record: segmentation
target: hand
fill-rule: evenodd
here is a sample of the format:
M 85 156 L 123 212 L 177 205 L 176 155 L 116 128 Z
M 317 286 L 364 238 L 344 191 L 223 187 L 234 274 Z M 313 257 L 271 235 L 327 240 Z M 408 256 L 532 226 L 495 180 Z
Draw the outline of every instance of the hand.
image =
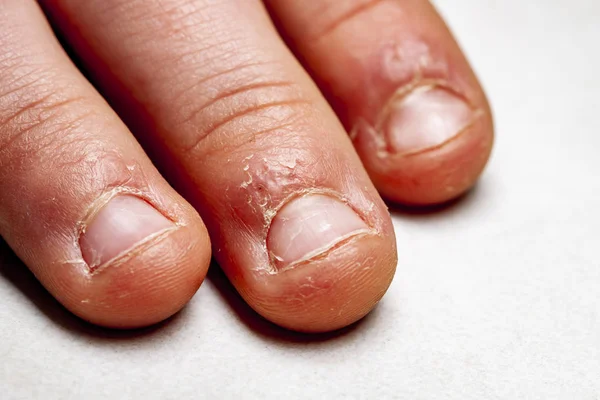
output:
M 488 159 L 493 139 L 491 113 L 483 92 L 461 51 L 433 7 L 425 0 L 266 0 L 264 5 L 257 0 L 39 0 L 4 0 L 0 2 L 0 234 L 51 293 L 75 314 L 96 324 L 122 328 L 138 327 L 164 320 L 184 306 L 201 284 L 213 255 L 246 302 L 267 319 L 288 328 L 304 331 L 325 331 L 345 326 L 367 314 L 388 288 L 396 267 L 396 243 L 390 217 L 379 194 L 390 201 L 413 205 L 439 204 L 461 195 L 473 185 Z M 42 8 L 69 50 L 68 56 L 52 33 Z

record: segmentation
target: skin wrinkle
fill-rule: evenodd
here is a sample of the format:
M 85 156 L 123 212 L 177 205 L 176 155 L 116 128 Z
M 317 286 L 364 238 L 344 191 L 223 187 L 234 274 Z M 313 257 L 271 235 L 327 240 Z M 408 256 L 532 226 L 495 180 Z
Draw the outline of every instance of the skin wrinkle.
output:
M 212 13 L 207 10 L 211 7 L 206 1 L 198 1 L 182 0 L 178 1 L 172 0 L 168 2 L 152 0 L 152 7 L 148 6 L 148 0 L 123 0 L 117 1 L 104 2 L 107 6 L 99 10 L 99 14 L 105 14 L 110 17 L 112 15 L 117 14 L 127 15 L 137 23 L 134 26 L 138 27 L 143 26 L 137 33 L 141 36 L 149 37 L 148 33 L 163 30 L 170 32 L 169 39 L 187 38 L 186 30 L 193 26 L 186 21 L 198 21 L 207 26 L 215 20 L 211 17 Z M 58 0 L 63 3 L 60 7 L 65 9 L 72 0 Z M 130 38 L 136 34 L 128 29 L 125 38 Z
M 239 75 L 243 75 L 247 84 L 254 83 L 254 80 L 258 80 L 262 77 L 258 73 L 251 79 L 246 73 L 242 74 L 247 68 L 252 70 L 258 67 L 263 67 L 275 64 L 275 62 L 257 61 L 252 62 L 244 63 L 208 74 L 204 77 L 196 81 L 182 90 L 181 89 L 172 101 L 185 103 L 185 97 L 195 96 L 199 88 L 210 86 L 216 86 L 216 84 L 210 83 L 214 80 L 219 79 L 228 81 Z M 202 52 L 211 50 L 211 46 L 195 52 Z M 182 119 L 187 122 L 191 121 L 191 117 L 187 116 Z M 218 44 L 214 46 L 217 48 L 223 44 Z M 185 54 L 180 57 L 184 57 L 188 54 Z
M 286 137 L 290 138 L 298 130 L 298 123 L 302 116 L 302 114 L 296 110 L 296 116 L 290 114 L 293 110 L 289 110 L 286 115 L 278 118 L 272 118 L 266 115 L 259 115 L 259 122 L 249 121 L 248 124 L 254 123 L 255 127 L 250 133 L 239 134 L 239 130 L 234 131 L 238 134 L 223 140 L 206 141 L 201 152 L 203 157 L 225 154 L 230 155 L 238 154 L 239 155 L 254 151 L 263 151 L 263 145 L 258 143 L 264 138 L 273 142 L 275 138 L 280 141 L 277 146 L 282 150 L 286 148 Z M 227 160 L 228 164 L 232 162 L 230 156 Z M 267 129 L 262 129 L 262 125 L 267 125 Z M 248 116 L 248 118 L 256 118 L 253 116 Z M 240 163 L 242 164 L 246 161 L 245 159 Z M 239 124 L 245 126 L 247 124 Z
M 227 126 L 243 119 L 249 116 L 262 114 L 262 113 L 272 109 L 285 107 L 290 108 L 299 105 L 309 105 L 312 103 L 308 100 L 302 99 L 295 99 L 269 102 L 247 108 L 243 110 L 239 110 L 219 121 L 214 122 L 210 128 L 197 137 L 195 143 L 185 152 L 192 152 L 196 149 L 201 146 L 205 139 L 213 135 L 220 130 L 222 130 Z
M 257 62 L 249 58 L 242 63 L 242 67 L 236 65 L 220 72 L 224 65 L 228 65 L 229 58 L 240 61 L 228 53 L 236 53 L 233 49 L 223 55 L 216 52 L 232 41 L 230 39 L 224 42 L 211 43 L 199 49 L 192 48 L 186 43 L 181 44 L 179 48 L 169 41 L 169 52 L 162 52 L 164 59 L 157 67 L 156 76 L 170 75 L 174 65 L 178 67 L 178 73 L 183 80 L 176 85 L 164 83 L 165 87 L 161 91 L 167 93 L 180 86 L 184 86 L 182 90 L 177 90 L 172 96 L 172 101 L 177 102 L 183 106 L 191 102 L 188 97 L 199 98 L 198 87 L 217 86 L 207 84 L 212 80 L 234 72 L 239 69 L 245 69 L 245 66 L 252 67 L 271 64 L 271 62 Z M 124 62 L 138 62 L 145 57 L 150 50 L 143 48 L 147 46 L 148 34 L 140 35 L 142 43 L 138 46 L 146 51 L 131 52 L 124 56 Z M 196 75 L 198 71 L 211 71 L 198 81 L 189 83 L 189 78 L 183 78 L 192 75 Z M 209 53 L 212 57 L 204 57 L 204 53 Z
M 72 104 L 78 105 L 85 98 L 81 97 L 76 97 L 58 101 L 49 101 L 54 95 L 52 92 L 23 106 L 20 106 L 18 111 L 11 114 L 1 121 L 0 120 L 0 125 L 7 125 L 16 121 L 24 114 L 37 112 L 39 116 L 37 121 L 39 124 L 44 123 L 47 119 L 44 114 L 54 115 L 59 113 L 58 111 L 64 106 Z
M 6 76 L 0 74 L 0 79 L 4 81 L 6 87 L 10 87 L 11 89 L 3 91 L 0 96 L 0 101 L 2 99 L 18 93 L 29 88 L 30 86 L 34 86 L 46 79 L 48 79 L 41 76 L 47 72 L 42 69 L 36 69 L 34 68 L 29 71 L 16 76 L 11 80 Z M 25 62 L 21 60 L 21 64 L 12 65 L 6 68 L 8 70 L 12 69 L 19 70 L 24 69 Z M 26 81 L 20 85 L 19 81 Z
M 185 124 L 192 121 L 200 114 L 210 107 L 219 102 L 224 101 L 232 97 L 261 89 L 290 88 L 296 87 L 297 85 L 289 81 L 283 81 L 279 82 L 275 81 L 276 82 L 261 82 L 251 83 L 237 87 L 233 89 L 224 91 L 211 99 L 200 108 L 194 112 L 188 117 L 181 122 Z
M 43 123 L 35 128 L 31 128 L 26 135 L 20 135 L 18 141 L 13 141 L 9 147 L 3 150 L 9 154 L 3 154 L 1 158 L 3 166 L 1 176 L 14 178 L 19 176 L 22 181 L 44 183 L 45 181 L 36 181 L 37 170 L 33 170 L 22 163 L 25 159 L 37 158 L 40 164 L 47 163 L 54 166 L 58 171 L 66 170 L 68 176 L 74 177 L 66 181 L 61 179 L 55 182 L 55 186 L 63 193 L 70 193 L 73 187 L 85 187 L 96 181 L 90 181 L 89 175 L 82 179 L 85 174 L 71 175 L 68 171 L 80 169 L 82 165 L 88 167 L 88 171 L 94 171 L 93 165 L 97 164 L 99 158 L 106 158 L 98 155 L 95 142 L 86 141 L 79 137 L 80 121 L 86 120 L 91 112 L 87 111 L 85 115 L 66 119 L 64 114 L 54 110 L 51 116 L 43 117 Z M 52 220 L 45 220 L 37 227 L 51 232 L 54 228 Z M 43 198 L 36 203 L 39 207 L 48 202 Z M 16 199 L 6 199 L 9 205 L 20 201 Z M 34 131 L 38 137 L 33 140 L 28 137 Z M 29 187 L 22 192 L 35 192 L 34 188 Z M 54 140 L 59 132 L 62 136 L 60 141 Z M 37 129 L 43 129 L 43 135 L 37 135 Z M 81 154 L 79 159 L 72 157 L 77 154 Z M 4 218 L 3 225 L 8 224 L 8 220 Z M 52 208 L 57 208 L 58 204 L 54 205 L 50 203 Z M 5 213 L 5 217 L 9 219 L 10 213 Z M 81 146 L 84 141 L 89 146 Z M 63 153 L 69 155 L 69 157 L 63 157 Z M 90 176 L 96 180 L 97 176 Z M 11 232 L 8 228 L 4 232 Z
M 311 104 L 310 100 L 305 100 L 293 93 L 282 93 L 275 96 L 269 96 L 262 92 L 263 88 L 271 89 L 269 82 L 261 85 L 255 89 L 244 91 L 230 98 L 215 111 L 224 115 L 216 115 L 210 110 L 202 109 L 201 113 L 209 114 L 205 117 L 198 117 L 198 122 L 208 118 L 214 121 L 210 124 L 206 124 L 205 128 L 191 138 L 192 144 L 188 144 L 182 151 L 188 153 L 200 147 L 203 154 L 207 152 L 223 152 L 226 148 L 230 152 L 237 152 L 236 148 L 241 148 L 245 151 L 249 151 L 245 145 L 255 143 L 259 137 L 277 130 L 288 130 L 304 112 L 305 108 Z M 210 140 L 205 145 L 206 139 L 218 132 L 220 133 Z M 246 129 L 249 124 L 254 126 L 253 129 Z M 285 135 L 277 135 L 277 136 L 285 139 Z M 273 88 L 279 88 L 276 84 Z
M 200 80 L 188 85 L 181 81 L 174 87 L 187 86 L 174 96 L 173 101 L 180 105 L 183 110 L 187 104 L 197 104 L 198 95 L 203 92 L 196 90 L 200 87 L 226 87 L 230 82 L 234 82 L 234 87 L 251 83 L 256 80 L 264 79 L 264 75 L 259 70 L 251 76 L 240 72 L 246 69 L 276 64 L 273 60 L 255 61 L 261 57 L 258 52 L 246 47 L 244 54 L 239 54 L 237 41 L 244 41 L 227 35 L 216 34 L 212 37 L 228 37 L 225 41 L 210 44 L 198 50 L 192 45 L 190 51 L 189 38 L 184 38 L 180 49 L 174 49 L 170 37 L 168 57 L 163 64 L 162 70 L 170 72 L 158 75 L 171 75 L 170 71 L 176 64 L 179 77 L 185 77 L 198 75 L 198 71 L 202 71 Z M 174 63 L 172 58 L 182 58 L 188 58 L 187 62 Z M 173 82 L 169 82 L 169 87 L 162 91 L 167 93 L 172 90 Z M 221 82 L 211 84 L 207 83 L 217 78 L 221 78 Z M 182 120 L 187 120 L 188 116 L 184 116 Z M 187 99 L 189 91 L 191 99 Z M 226 67 L 231 64 L 235 65 Z
M 19 76 L 14 83 L 14 87 L 0 94 L 0 104 L 6 103 L 11 105 L 0 108 L 0 116 L 5 132 L 14 132 L 0 139 L 0 151 L 3 169 L 23 158 L 40 158 L 43 150 L 48 154 L 53 153 L 47 149 L 58 150 L 71 144 L 68 138 L 75 135 L 74 131 L 80 128 L 79 123 L 93 114 L 86 106 L 88 99 L 84 96 L 67 94 L 58 92 L 49 85 L 55 81 L 54 74 L 47 70 L 35 68 L 35 73 L 41 75 L 37 77 L 31 74 L 31 79 L 27 79 L 29 73 Z M 60 130 L 62 141 L 58 146 L 54 139 Z M 36 93 L 33 99 L 29 98 L 31 92 Z M 57 159 L 56 154 L 52 154 L 52 159 Z
M 60 124 L 61 130 L 70 131 L 66 128 L 75 128 L 79 118 L 85 118 L 90 112 L 78 113 L 83 115 L 70 120 L 67 126 L 62 122 L 65 114 L 69 114 L 68 111 L 77 108 L 74 106 L 85 104 L 85 98 L 77 96 L 60 100 L 55 100 L 56 95 L 55 92 L 50 92 L 39 98 L 29 101 L 24 104 L 17 104 L 17 111 L 11 112 L 11 108 L 7 107 L 0 117 L 2 117 L 0 124 L 5 132 L 13 131 L 12 135 L 6 134 L 0 137 L 0 154 L 13 152 L 12 148 L 16 148 L 23 149 L 28 148 L 27 144 L 35 141 L 28 139 L 32 133 L 46 137 L 54 137 L 55 131 L 47 128 L 56 123 Z M 36 83 L 32 83 L 14 90 L 13 94 L 24 90 L 31 91 L 30 85 L 35 87 Z M 30 121 L 25 127 L 17 121 L 22 120 L 25 114 L 29 117 L 25 120 Z M 42 147 L 40 138 L 36 137 L 35 142 L 37 146 Z M 5 102 L 6 96 L 0 97 L 0 105 Z M 85 110 L 85 105 L 80 109 Z M 8 129 L 9 127 L 17 129 Z M 7 158 L 3 156 L 2 159 Z
M 46 64 L 38 62 L 36 55 L 32 50 L 29 43 L 22 43 L 22 47 L 19 47 L 19 51 L 15 51 L 9 46 L 5 45 L 0 53 L 0 77 L 7 87 L 11 87 L 15 86 L 18 89 L 23 86 L 16 83 L 20 80 L 24 80 L 27 82 L 34 82 L 48 79 L 50 72 L 56 72 L 50 70 Z M 13 43 L 21 38 L 4 37 L 0 37 L 0 43 Z M 6 30 L 2 30 L 2 34 L 13 30 L 10 29 Z M 29 80 L 26 78 L 34 78 Z M 10 91 L 3 94 L 12 92 Z

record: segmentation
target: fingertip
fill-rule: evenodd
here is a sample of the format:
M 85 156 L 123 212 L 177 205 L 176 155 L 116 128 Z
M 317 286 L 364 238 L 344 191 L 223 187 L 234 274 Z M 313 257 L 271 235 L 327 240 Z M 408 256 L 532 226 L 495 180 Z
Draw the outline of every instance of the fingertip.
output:
M 380 139 L 375 137 L 376 133 L 368 126 L 358 126 L 359 131 L 355 137 L 355 146 L 367 168 L 371 178 L 382 195 L 386 200 L 407 205 L 422 206 L 440 204 L 454 199 L 462 195 L 474 186 L 484 169 L 490 156 L 494 140 L 492 116 L 488 103 L 484 100 L 481 106 L 469 106 L 468 110 L 462 106 L 451 105 L 448 111 L 454 114 L 447 115 L 437 107 L 424 107 L 425 119 L 412 115 L 417 120 L 414 125 L 406 121 L 409 116 L 405 113 L 399 127 L 390 127 L 386 132 L 392 132 L 396 137 L 388 141 L 384 151 L 377 144 Z M 402 138 L 403 130 L 407 125 L 411 127 L 410 132 L 416 132 L 418 139 Z M 426 136 L 429 128 L 435 133 L 432 138 Z
M 251 284 L 239 285 L 238 289 L 255 310 L 269 320 L 288 329 L 301 332 L 314 333 L 332 331 L 345 327 L 361 319 L 371 311 L 383 296 L 390 284 L 395 272 L 397 261 L 395 241 L 393 235 L 379 235 L 367 234 L 357 236 L 340 246 L 332 249 L 322 257 L 274 274 L 263 274 Z
M 136 247 L 94 270 L 88 270 L 64 268 L 60 274 L 55 274 L 47 285 L 51 291 L 70 311 L 89 322 L 106 327 L 124 329 L 137 328 L 152 325 L 168 318 L 182 309 L 199 288 L 206 274 L 210 261 L 211 251 L 207 232 L 201 222 L 188 225 L 179 226 Z

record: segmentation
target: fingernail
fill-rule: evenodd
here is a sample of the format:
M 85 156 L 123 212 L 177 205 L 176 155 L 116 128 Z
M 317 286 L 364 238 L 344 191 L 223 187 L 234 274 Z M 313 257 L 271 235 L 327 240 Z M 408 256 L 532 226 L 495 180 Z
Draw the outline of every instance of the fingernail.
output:
M 327 251 L 343 240 L 361 233 L 367 233 L 369 229 L 365 222 L 348 206 L 342 202 L 332 197 L 324 195 L 308 195 L 294 199 L 283 207 L 273 219 L 267 240 L 267 247 L 275 259 L 275 264 L 279 270 L 297 262 L 310 259 Z
M 122 195 L 113 198 L 96 214 L 85 230 L 80 238 L 80 244 L 83 257 L 87 264 L 93 269 L 133 248 L 152 234 L 174 227 L 173 222 L 169 220 L 148 203 L 140 198 L 128 195 Z
M 417 88 L 392 105 L 391 111 L 384 122 L 383 129 L 393 150 L 400 154 L 412 153 L 436 147 L 442 144 L 457 135 L 469 125 L 473 118 L 473 110 L 464 100 L 449 90 L 439 87 L 428 86 Z

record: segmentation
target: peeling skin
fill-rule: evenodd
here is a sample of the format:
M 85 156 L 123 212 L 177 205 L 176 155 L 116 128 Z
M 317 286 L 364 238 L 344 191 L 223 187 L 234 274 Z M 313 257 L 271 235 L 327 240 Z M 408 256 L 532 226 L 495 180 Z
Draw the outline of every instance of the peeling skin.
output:
M 413 39 L 403 40 L 401 44 L 390 45 L 385 48 L 382 58 L 382 66 L 383 78 L 390 82 L 400 83 L 402 87 L 404 82 L 414 80 L 414 76 L 423 76 L 426 70 L 428 76 L 436 76 L 447 77 L 449 73 L 448 63 L 433 56 L 431 48 L 423 41 Z
M 246 164 L 241 168 L 247 178 L 239 185 L 240 190 L 246 191 L 246 203 L 256 215 L 260 215 L 263 221 L 263 228 L 261 234 L 261 248 L 268 256 L 269 264 L 252 268 L 255 272 L 271 274 L 281 273 L 320 257 L 324 256 L 334 249 L 350 243 L 358 237 L 367 234 L 379 234 L 374 222 L 375 216 L 375 205 L 371 202 L 365 202 L 369 205 L 365 211 L 350 203 L 352 202 L 333 189 L 315 187 L 312 176 L 301 179 L 298 173 L 298 168 L 305 166 L 299 158 L 293 157 L 274 159 L 270 160 L 265 157 L 258 160 L 251 156 L 245 158 Z M 296 198 L 312 194 L 327 195 L 338 199 L 350 207 L 366 222 L 370 229 L 360 232 L 356 232 L 333 243 L 326 244 L 321 248 L 307 255 L 302 259 L 282 269 L 275 268 L 277 257 L 268 250 L 267 243 L 268 233 L 273 220 L 281 208 Z M 294 190 L 288 189 L 288 194 L 281 200 L 276 203 L 273 202 L 272 193 L 279 193 L 285 188 L 298 188 Z
M 243 168 L 244 173 L 247 175 L 247 179 L 240 184 L 240 188 L 248 191 L 247 202 L 255 212 L 262 214 L 264 217 L 264 225 L 267 229 L 280 206 L 272 204 L 270 193 L 280 191 L 282 186 L 297 184 L 298 177 L 294 171 L 298 161 L 294 160 L 283 162 L 275 160 L 271 161 L 263 157 L 261 161 L 253 163 L 252 168 L 247 163 Z M 252 159 L 253 155 L 245 158 L 244 161 L 248 161 Z
M 472 101 L 461 88 L 463 86 L 456 76 L 451 76 L 450 66 L 445 57 L 439 51 L 435 52 L 425 41 L 413 38 L 406 38 L 399 44 L 395 43 L 384 47 L 380 56 L 379 67 L 371 69 L 376 73 L 371 84 L 365 85 L 368 91 L 369 107 L 376 113 L 371 117 L 360 117 L 355 120 L 350 131 L 350 137 L 353 142 L 360 140 L 360 136 L 365 136 L 365 140 L 371 142 L 374 147 L 372 152 L 380 159 L 399 156 L 406 157 L 420 153 L 399 154 L 392 148 L 388 136 L 384 130 L 384 125 L 395 105 L 408 95 L 419 88 L 432 87 L 438 87 L 449 91 L 461 98 L 474 109 L 472 121 L 463 130 L 448 141 L 454 140 L 467 130 L 483 115 L 484 111 L 474 106 Z M 396 88 L 391 94 L 382 88 Z M 386 97 L 382 104 L 381 97 L 384 92 Z M 423 149 L 427 151 L 432 149 Z

